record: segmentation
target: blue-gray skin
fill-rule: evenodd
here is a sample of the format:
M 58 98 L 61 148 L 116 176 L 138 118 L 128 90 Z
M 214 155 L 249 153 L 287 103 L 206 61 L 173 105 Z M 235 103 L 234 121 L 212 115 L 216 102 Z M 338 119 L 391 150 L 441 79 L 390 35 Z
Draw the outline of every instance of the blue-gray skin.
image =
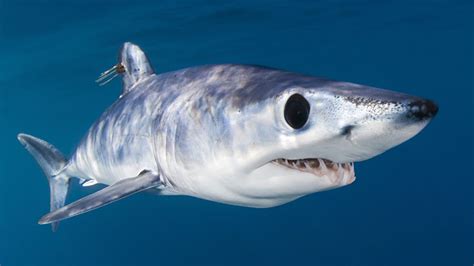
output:
M 308 194 L 349 184 L 355 180 L 353 162 L 369 159 L 411 138 L 427 125 L 437 112 L 437 106 L 431 101 L 408 95 L 345 82 L 332 81 L 259 66 L 243 65 L 212 65 L 196 67 L 155 75 L 145 55 L 138 46 L 126 42 L 122 50 L 117 72 L 123 72 L 124 88 L 123 94 L 99 119 L 90 129 L 68 162 L 54 147 L 31 136 L 20 134 L 19 139 L 37 159 L 50 180 L 52 193 L 51 213 L 42 218 L 39 223 L 53 223 L 99 207 L 139 191 L 147 190 L 163 195 L 188 195 L 224 203 L 252 207 L 270 207 L 280 205 Z M 63 208 L 69 177 L 84 179 L 86 185 L 101 183 L 111 186 Z M 302 126 L 294 128 L 285 116 L 287 102 L 295 94 L 302 96 L 309 106 L 308 115 Z

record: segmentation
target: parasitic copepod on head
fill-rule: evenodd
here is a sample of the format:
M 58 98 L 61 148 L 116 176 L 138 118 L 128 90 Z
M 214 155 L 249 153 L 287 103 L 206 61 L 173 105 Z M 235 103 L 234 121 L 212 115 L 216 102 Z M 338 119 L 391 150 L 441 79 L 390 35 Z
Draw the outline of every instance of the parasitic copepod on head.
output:
M 108 83 L 120 74 L 121 74 L 125 73 L 125 69 L 123 65 L 121 63 L 117 63 L 119 64 L 115 65 L 111 68 L 101 73 L 101 74 L 97 80 L 96 78 L 96 82 L 99 83 L 99 86 L 102 86 L 107 84 Z

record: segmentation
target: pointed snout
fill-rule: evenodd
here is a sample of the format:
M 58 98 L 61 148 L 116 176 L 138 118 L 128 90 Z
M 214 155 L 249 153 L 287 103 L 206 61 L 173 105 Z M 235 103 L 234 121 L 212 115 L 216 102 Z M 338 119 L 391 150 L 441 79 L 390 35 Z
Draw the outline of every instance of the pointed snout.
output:
M 426 99 L 398 92 L 345 83 L 342 90 L 338 90 L 339 107 L 336 109 L 343 111 L 340 112 L 337 130 L 346 142 L 344 149 L 328 158 L 338 161 L 348 161 L 348 158 L 353 161 L 358 161 L 368 159 L 402 143 L 419 133 L 431 120 L 438 113 L 438 106 L 433 101 Z
M 345 100 L 355 105 L 354 112 L 365 112 L 371 119 L 378 120 L 389 120 L 401 122 L 419 122 L 433 118 L 438 113 L 438 108 L 437 104 L 430 100 L 411 95 L 388 90 L 381 89 L 353 84 L 344 84 L 343 89 L 339 91 Z
M 411 119 L 418 120 L 432 119 L 437 113 L 438 111 L 438 107 L 433 101 L 424 99 L 422 100 L 417 100 L 413 101 L 408 104 L 409 109 L 408 110 L 406 116 Z

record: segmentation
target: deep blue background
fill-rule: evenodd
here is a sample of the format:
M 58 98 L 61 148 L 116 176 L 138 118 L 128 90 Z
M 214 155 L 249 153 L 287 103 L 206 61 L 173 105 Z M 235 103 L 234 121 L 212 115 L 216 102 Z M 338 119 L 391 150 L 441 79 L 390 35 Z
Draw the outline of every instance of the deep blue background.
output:
M 0 0 L 0 163 L 0 262 L 1 266 L 22 265 L 171 265 L 177 264 L 296 265 L 471 265 L 474 261 L 473 112 L 473 60 L 474 9 L 472 1 L 300 1 L 198 1 L 102 2 L 90 0 L 69 2 Z M 48 226 L 36 225 L 37 219 L 48 211 L 48 186 L 42 172 L 30 156 L 16 140 L 17 132 L 26 132 L 50 141 L 65 153 L 70 153 L 91 124 L 119 95 L 120 85 L 118 79 L 103 88 L 93 83 L 98 74 L 115 63 L 118 49 L 124 41 L 134 41 L 147 52 L 156 70 L 162 72 L 206 63 L 253 63 L 396 90 L 433 99 L 441 105 L 439 115 L 420 135 L 383 155 L 356 165 L 357 182 L 344 188 L 312 195 L 280 207 L 268 209 L 254 209 L 228 206 L 187 197 L 159 197 L 141 194 L 62 223 L 58 232 L 53 234 Z M 74 186 L 72 198 L 82 197 L 94 190 Z

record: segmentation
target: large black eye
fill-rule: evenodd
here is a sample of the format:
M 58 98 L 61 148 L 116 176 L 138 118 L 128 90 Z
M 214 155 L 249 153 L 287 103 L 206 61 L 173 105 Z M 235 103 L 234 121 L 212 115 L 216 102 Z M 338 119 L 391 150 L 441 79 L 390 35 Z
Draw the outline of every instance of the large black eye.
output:
M 308 102 L 302 95 L 298 94 L 293 94 L 288 100 L 285 106 L 284 112 L 284 116 L 286 121 L 292 128 L 297 129 L 302 128 L 307 122 L 310 110 L 310 106 Z

